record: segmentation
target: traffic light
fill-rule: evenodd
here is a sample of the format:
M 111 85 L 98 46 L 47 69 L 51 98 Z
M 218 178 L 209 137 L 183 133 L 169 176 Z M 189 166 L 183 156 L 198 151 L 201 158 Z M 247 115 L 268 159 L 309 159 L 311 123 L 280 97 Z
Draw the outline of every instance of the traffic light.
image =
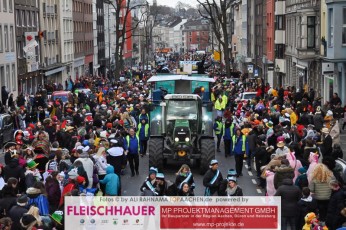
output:
M 44 37 L 44 32 L 43 31 L 39 31 L 38 35 L 39 37 L 39 39 L 43 39 Z

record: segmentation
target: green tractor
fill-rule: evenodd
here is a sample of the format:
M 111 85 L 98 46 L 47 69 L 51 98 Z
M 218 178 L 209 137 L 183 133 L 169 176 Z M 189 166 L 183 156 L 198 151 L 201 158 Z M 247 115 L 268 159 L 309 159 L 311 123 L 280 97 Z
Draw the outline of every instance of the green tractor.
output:
M 201 175 L 208 170 L 210 161 L 215 158 L 215 142 L 213 134 L 213 105 L 210 99 L 210 93 L 211 85 L 214 81 L 214 79 L 203 76 L 167 75 L 151 77 L 148 82 L 154 83 L 153 100 L 150 115 L 151 120 L 150 127 L 149 152 L 149 167 L 157 167 L 160 171 L 167 164 L 167 160 L 170 159 L 195 166 L 199 165 Z

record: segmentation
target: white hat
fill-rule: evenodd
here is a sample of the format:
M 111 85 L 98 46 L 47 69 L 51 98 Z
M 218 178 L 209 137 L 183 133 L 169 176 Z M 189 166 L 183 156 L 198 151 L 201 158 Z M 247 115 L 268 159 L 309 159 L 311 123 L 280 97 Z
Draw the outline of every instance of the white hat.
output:
M 83 150 L 85 148 L 83 146 L 79 146 L 75 149 L 78 150 Z
M 110 142 L 116 144 L 119 142 L 115 139 L 111 139 Z
M 285 117 L 290 117 L 290 114 L 286 113 L 285 112 Z
M 266 123 L 269 121 L 267 119 L 263 119 L 263 122 Z
M 101 132 L 100 133 L 100 138 L 107 138 L 107 131 L 103 131 Z
M 333 112 L 330 110 L 328 110 L 326 115 L 329 116 L 333 116 Z
M 91 147 L 87 146 L 83 148 L 83 152 L 88 152 L 90 148 Z

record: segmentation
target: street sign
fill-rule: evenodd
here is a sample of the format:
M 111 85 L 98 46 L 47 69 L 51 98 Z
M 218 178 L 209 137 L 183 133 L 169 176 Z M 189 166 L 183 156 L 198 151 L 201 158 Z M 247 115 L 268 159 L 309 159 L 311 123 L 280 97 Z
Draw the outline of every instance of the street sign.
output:
M 253 72 L 253 65 L 248 65 L 247 70 L 248 68 L 248 73 L 252 74 Z
M 254 76 L 257 77 L 259 76 L 258 71 L 258 69 L 255 69 Z

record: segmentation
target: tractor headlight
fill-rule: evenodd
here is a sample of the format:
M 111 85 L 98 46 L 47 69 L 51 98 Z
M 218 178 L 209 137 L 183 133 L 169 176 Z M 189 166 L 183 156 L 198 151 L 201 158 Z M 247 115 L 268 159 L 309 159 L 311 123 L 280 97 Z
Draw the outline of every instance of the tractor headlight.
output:
M 161 120 L 161 115 L 157 115 L 156 118 L 157 120 Z
M 188 138 L 187 136 L 185 139 L 185 142 L 189 142 L 190 140 L 189 136 Z
M 179 142 L 179 138 L 177 137 L 173 140 L 175 140 L 175 142 Z
M 208 116 L 205 115 L 203 118 L 203 121 L 208 121 Z

